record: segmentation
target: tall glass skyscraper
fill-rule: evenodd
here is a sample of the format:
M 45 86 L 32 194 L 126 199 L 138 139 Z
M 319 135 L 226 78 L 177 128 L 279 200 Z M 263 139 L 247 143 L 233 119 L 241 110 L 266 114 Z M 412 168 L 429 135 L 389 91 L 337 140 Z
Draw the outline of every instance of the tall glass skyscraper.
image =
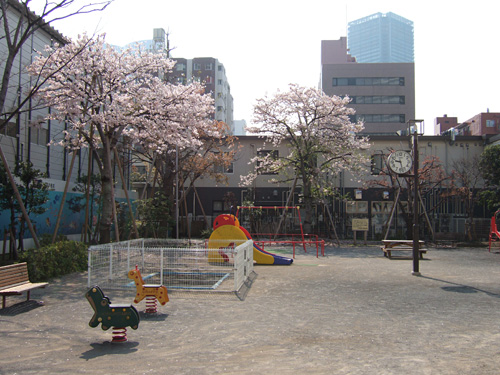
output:
M 377 13 L 348 23 L 348 36 L 347 40 L 350 53 L 360 63 L 399 63 L 414 62 L 414 33 L 413 22 L 393 13 L 390 12 L 386 13 Z

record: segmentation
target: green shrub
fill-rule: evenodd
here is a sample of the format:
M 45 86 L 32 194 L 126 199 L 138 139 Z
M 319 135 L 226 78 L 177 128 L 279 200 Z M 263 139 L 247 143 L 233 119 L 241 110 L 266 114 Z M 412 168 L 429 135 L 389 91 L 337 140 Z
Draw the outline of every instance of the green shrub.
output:
M 20 261 L 24 261 L 28 263 L 28 269 L 30 280 L 34 282 L 41 281 L 46 281 L 50 279 L 72 273 L 86 270 L 88 261 L 87 245 L 83 243 L 74 241 L 62 241 L 50 245 L 44 246 L 38 249 L 31 249 L 20 254 Z
M 45 233 L 39 238 L 40 246 L 43 247 L 49 245 L 52 243 L 52 239 L 53 235 L 49 233 Z M 68 239 L 65 235 L 61 235 L 61 234 L 56 236 L 56 242 L 65 241 L 69 240 Z
M 213 231 L 212 229 L 203 229 L 200 234 L 200 236 L 202 239 L 206 239 L 210 237 Z

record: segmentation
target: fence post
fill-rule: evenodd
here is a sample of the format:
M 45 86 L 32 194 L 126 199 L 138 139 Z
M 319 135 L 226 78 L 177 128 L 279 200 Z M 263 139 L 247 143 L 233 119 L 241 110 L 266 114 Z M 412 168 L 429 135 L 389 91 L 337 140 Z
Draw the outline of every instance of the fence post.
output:
M 237 247 L 242 246 L 242 243 L 238 245 L 236 242 L 234 249 L 233 248 L 234 256 L 234 269 L 233 267 L 234 273 L 234 292 L 237 293 L 239 289 L 240 282 L 239 277 L 239 271 L 240 263 L 241 259 L 239 257 L 240 255 Z M 243 245 L 243 246 L 246 248 L 246 244 Z
M 164 250 L 165 249 L 161 248 L 160 255 L 161 256 L 160 263 L 160 285 L 163 285 L 163 280 L 164 270 L 163 272 L 164 264 Z
M 142 239 L 141 252 L 142 258 L 142 262 L 141 269 L 144 269 L 145 260 L 144 259 L 144 239 Z
M 113 246 L 114 245 L 110 244 L 110 248 L 109 259 L 110 263 L 109 264 L 109 280 L 111 280 L 113 279 L 112 275 L 113 261 Z
M 89 247 L 88 252 L 88 283 L 87 281 L 88 286 L 86 287 L 90 288 L 91 286 L 91 271 L 92 267 L 91 262 L 91 251 Z

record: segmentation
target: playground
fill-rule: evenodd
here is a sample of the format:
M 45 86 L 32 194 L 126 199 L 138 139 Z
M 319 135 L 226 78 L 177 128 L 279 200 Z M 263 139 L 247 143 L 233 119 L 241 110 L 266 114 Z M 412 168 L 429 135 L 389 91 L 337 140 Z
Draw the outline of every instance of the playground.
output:
M 498 374 L 500 370 L 498 347 L 500 335 L 496 322 L 500 321 L 500 253 L 487 248 L 431 248 L 421 263 L 421 276 L 411 276 L 411 260 L 384 258 L 379 243 L 361 247 L 344 244 L 339 247 L 325 246 L 325 255 L 318 258 L 311 252 L 297 254 L 291 266 L 254 265 L 257 277 L 244 301 L 227 294 L 186 297 L 169 292 L 169 302 L 159 306 L 156 314 L 145 314 L 145 301 L 132 304 L 137 290 L 102 290 L 114 303 L 135 305 L 140 315 L 139 328 L 129 330 L 127 343 L 111 343 L 111 332 L 88 326 L 94 311 L 85 297 L 87 290 L 87 273 L 72 274 L 50 282 L 46 288 L 34 290 L 30 302 L 25 302 L 25 296 L 12 296 L 7 299 L 7 307 L 0 311 L 0 374 L 52 374 L 56 373 L 89 374 L 131 373 L 138 374 L 351 374 L 475 374 Z

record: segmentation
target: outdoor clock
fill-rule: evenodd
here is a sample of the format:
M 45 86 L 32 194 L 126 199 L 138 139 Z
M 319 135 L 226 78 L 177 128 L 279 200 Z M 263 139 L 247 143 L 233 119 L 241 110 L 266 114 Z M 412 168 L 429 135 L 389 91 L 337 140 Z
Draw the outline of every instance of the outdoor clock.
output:
M 391 171 L 398 174 L 403 174 L 407 173 L 411 170 L 413 162 L 412 157 L 410 153 L 406 151 L 399 150 L 392 153 L 388 158 L 388 165 Z

